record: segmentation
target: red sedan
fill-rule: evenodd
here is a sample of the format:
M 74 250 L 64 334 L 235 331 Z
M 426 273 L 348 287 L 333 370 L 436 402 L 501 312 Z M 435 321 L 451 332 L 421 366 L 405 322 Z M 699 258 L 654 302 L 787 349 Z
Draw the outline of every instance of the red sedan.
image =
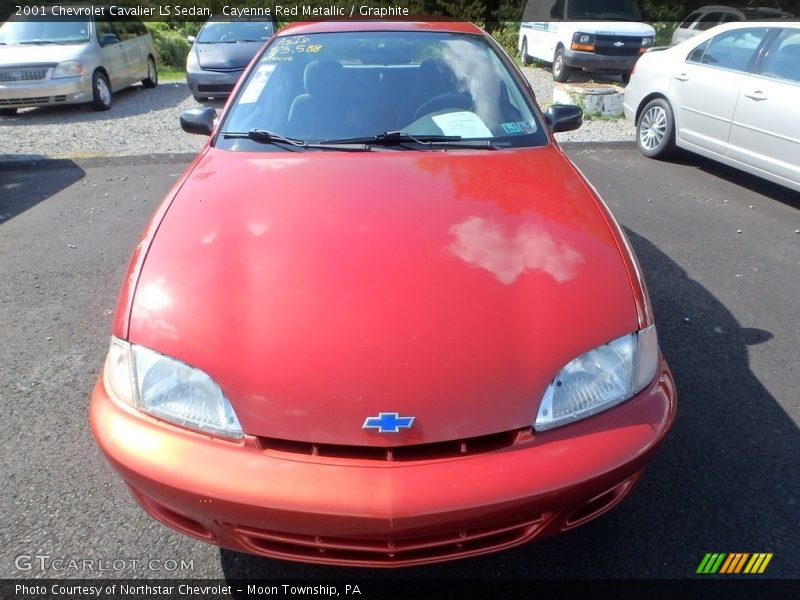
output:
M 211 107 L 182 113 L 185 130 L 210 135 L 209 142 L 153 215 L 135 250 L 122 290 L 107 361 L 91 397 L 90 420 L 97 442 L 148 514 L 175 529 L 208 542 L 263 556 L 340 565 L 397 566 L 436 562 L 501 550 L 581 525 L 615 506 L 629 493 L 674 420 L 677 401 L 673 379 L 660 353 L 652 313 L 640 270 L 626 237 L 601 199 L 555 142 L 552 132 L 579 127 L 582 115 L 576 107 L 552 107 L 543 114 L 514 62 L 479 27 L 455 23 L 360 23 L 301 24 L 283 29 L 256 57 L 219 118 Z

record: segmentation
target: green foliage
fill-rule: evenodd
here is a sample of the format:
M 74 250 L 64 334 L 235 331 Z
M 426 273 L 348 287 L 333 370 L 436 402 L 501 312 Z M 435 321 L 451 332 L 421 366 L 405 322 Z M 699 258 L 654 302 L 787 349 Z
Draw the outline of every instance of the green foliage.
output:
M 505 22 L 503 23 L 491 23 L 487 24 L 487 30 L 498 43 L 513 57 L 517 55 L 517 46 L 519 34 L 519 23 L 515 22 Z
M 678 25 L 678 23 L 674 21 L 660 21 L 658 22 L 651 22 L 650 24 L 656 31 L 654 46 L 667 46 L 671 43 L 672 35 Z
M 179 69 L 185 68 L 186 58 L 190 49 L 190 45 L 186 38 L 187 35 L 193 35 L 184 31 L 185 26 L 196 25 L 192 23 L 173 24 L 162 22 L 150 22 L 146 24 L 151 34 L 158 57 L 158 65 Z

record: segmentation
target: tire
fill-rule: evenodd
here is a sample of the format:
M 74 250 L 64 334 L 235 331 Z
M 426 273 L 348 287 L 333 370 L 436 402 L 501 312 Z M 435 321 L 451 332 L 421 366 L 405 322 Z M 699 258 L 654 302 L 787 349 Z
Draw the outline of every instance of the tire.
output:
M 16 108 L 0 108 L 0 116 L 6 117 L 10 117 L 16 115 L 18 109 Z
M 520 55 L 521 61 L 524 66 L 529 66 L 532 62 L 531 58 L 527 53 L 527 38 L 523 38 Z
M 554 81 L 563 83 L 568 81 L 572 73 L 572 68 L 566 65 L 564 55 L 564 51 L 563 47 L 559 46 L 555 53 L 552 65 L 552 73 Z
M 153 88 L 157 86 L 158 82 L 158 74 L 156 65 L 155 61 L 152 57 L 148 57 L 148 77 L 141 81 L 145 88 Z
M 621 79 L 623 84 L 627 85 L 630 81 L 631 77 L 631 73 L 621 73 Z
M 93 93 L 92 108 L 96 111 L 105 111 L 110 109 L 113 103 L 111 88 L 107 76 L 100 71 L 95 71 L 92 77 L 92 89 Z
M 637 120 L 636 131 L 636 140 L 637 146 L 642 154 L 650 158 L 662 159 L 674 153 L 676 147 L 675 142 L 675 129 L 673 112 L 668 102 L 662 98 L 657 98 L 648 103 L 641 112 Z

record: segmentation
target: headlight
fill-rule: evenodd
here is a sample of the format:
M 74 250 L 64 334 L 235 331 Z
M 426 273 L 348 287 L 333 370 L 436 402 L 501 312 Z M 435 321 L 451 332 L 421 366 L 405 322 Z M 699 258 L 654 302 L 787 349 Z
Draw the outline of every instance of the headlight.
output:
M 658 367 L 658 345 L 655 324 L 636 333 L 630 334 L 594 349 L 568 363 L 551 382 L 544 394 L 533 428 L 539 431 L 545 430 L 584 418 L 612 407 L 626 400 L 646 387 L 655 378 Z
M 642 39 L 642 46 L 644 47 L 648 47 L 652 45 L 653 39 L 652 37 L 646 37 Z
M 129 344 L 113 337 L 106 365 L 106 380 L 109 390 L 119 399 L 147 413 L 188 428 L 231 438 L 241 438 L 243 433 L 237 417 L 231 405 L 217 384 L 206 374 L 179 361 L 140 346 Z
M 571 47 L 572 50 L 579 51 L 593 52 L 595 49 L 595 38 L 594 34 L 590 34 L 577 32 L 573 36 Z
M 194 48 L 191 48 L 187 56 L 186 71 L 196 71 L 201 70 L 198 61 L 197 54 Z
M 70 77 L 80 76 L 84 74 L 84 70 L 82 64 L 76 60 L 71 60 L 60 63 L 56 66 L 51 76 L 52 79 Z

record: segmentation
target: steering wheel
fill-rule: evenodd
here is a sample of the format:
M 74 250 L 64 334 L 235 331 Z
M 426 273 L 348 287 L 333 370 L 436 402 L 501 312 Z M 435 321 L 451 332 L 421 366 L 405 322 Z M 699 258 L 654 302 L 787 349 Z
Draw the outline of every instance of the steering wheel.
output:
M 412 117 L 411 121 L 414 122 L 424 115 L 447 108 L 468 109 L 472 107 L 472 100 L 470 95 L 466 93 L 448 92 L 436 95 L 426 100 L 417 108 Z

